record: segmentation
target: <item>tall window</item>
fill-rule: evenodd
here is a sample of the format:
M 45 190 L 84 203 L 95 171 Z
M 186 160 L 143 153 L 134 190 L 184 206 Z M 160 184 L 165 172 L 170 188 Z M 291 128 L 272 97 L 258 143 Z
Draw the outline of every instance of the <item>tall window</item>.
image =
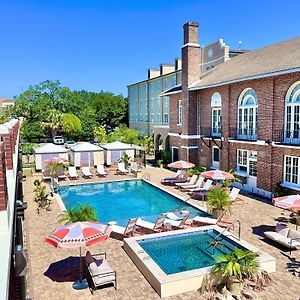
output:
M 300 82 L 297 82 L 291 86 L 286 96 L 286 107 L 285 128 L 285 139 L 289 139 L 293 142 L 300 142 Z
M 178 100 L 178 125 L 182 125 L 182 100 Z
M 167 124 L 169 123 L 169 117 L 168 113 L 164 113 L 164 123 Z
M 249 176 L 253 176 L 256 177 L 257 175 L 257 151 L 247 150 L 238 149 L 237 154 L 237 171 L 248 174 Z
M 286 184 L 295 185 L 299 185 L 300 183 L 300 179 L 299 181 L 300 175 L 299 173 L 300 169 L 299 167 L 300 163 L 300 157 L 290 156 L 285 156 L 284 161 L 284 181 Z
M 212 119 L 212 132 L 211 132 L 213 136 L 221 136 L 221 131 L 222 133 L 221 126 L 221 95 L 218 93 L 216 92 L 212 95 L 211 99 L 211 103 Z
M 256 93 L 253 89 L 249 88 L 244 90 L 241 94 L 239 98 L 238 105 L 238 138 L 249 139 L 257 139 L 257 116 L 258 98 Z

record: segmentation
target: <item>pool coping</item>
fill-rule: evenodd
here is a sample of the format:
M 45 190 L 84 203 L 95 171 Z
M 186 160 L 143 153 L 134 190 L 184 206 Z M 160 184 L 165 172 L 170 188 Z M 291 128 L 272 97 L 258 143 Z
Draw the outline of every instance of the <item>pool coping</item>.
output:
M 251 251 L 259 253 L 258 261 L 259 261 L 261 268 L 271 273 L 276 271 L 276 258 L 261 250 L 253 246 L 247 242 L 241 239 L 241 240 L 230 232 L 226 231 L 217 225 L 210 225 L 196 228 L 192 228 L 151 234 L 144 236 L 137 236 L 124 239 L 124 249 L 128 255 L 161 297 L 172 296 L 181 293 L 197 290 L 200 286 L 205 275 L 211 270 L 212 266 L 167 275 L 159 266 L 138 243 L 139 240 L 153 239 L 154 238 L 182 234 L 197 232 L 213 229 L 222 234 L 232 241 Z
M 145 179 L 139 178 L 124 178 L 122 179 L 112 180 L 108 181 L 94 182 L 82 182 L 66 184 L 59 184 L 59 186 L 73 186 L 91 184 L 102 184 L 115 182 L 126 181 L 138 181 L 136 180 L 144 181 L 149 184 L 167 193 L 181 201 L 193 207 L 198 210 L 202 211 L 208 214 L 210 214 L 209 213 L 206 207 L 200 207 L 194 204 L 189 202 L 189 199 L 185 200 L 181 197 L 157 184 Z M 54 195 L 58 202 L 59 206 L 62 211 L 66 211 L 67 210 L 63 201 L 59 193 L 55 193 Z

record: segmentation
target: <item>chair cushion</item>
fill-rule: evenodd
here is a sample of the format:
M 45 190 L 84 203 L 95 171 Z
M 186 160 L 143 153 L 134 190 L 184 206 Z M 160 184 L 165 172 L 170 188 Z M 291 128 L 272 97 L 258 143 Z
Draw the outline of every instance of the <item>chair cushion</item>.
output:
M 287 228 L 287 225 L 282 223 L 277 223 L 276 226 L 275 231 L 278 232 L 282 230 Z
M 291 244 L 291 239 L 284 236 L 279 233 L 275 232 L 265 232 L 264 235 L 269 238 L 289 248 L 290 247 L 294 247 L 292 248 L 299 247 L 300 247 L 300 242 L 298 241 L 292 241 L 292 243 Z
M 299 238 L 300 239 L 300 232 L 296 231 L 297 230 L 290 229 L 288 233 L 288 236 L 286 237 L 293 239 L 297 238 L 297 239 Z M 300 242 L 300 240 L 298 241 Z
M 100 275 L 93 277 L 94 284 L 97 285 L 102 285 L 114 282 L 115 280 L 115 274 L 106 275 L 104 274 L 105 275 Z
M 94 276 L 98 274 L 99 273 L 97 264 L 95 263 L 97 262 L 92 262 L 89 266 L 88 268 L 90 272 L 91 275 Z

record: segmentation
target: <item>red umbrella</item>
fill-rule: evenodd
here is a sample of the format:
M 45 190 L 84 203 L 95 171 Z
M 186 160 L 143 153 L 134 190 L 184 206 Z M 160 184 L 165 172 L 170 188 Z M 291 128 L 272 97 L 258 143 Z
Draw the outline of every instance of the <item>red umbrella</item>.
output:
M 276 206 L 285 209 L 296 210 L 300 210 L 300 195 L 296 194 L 298 195 L 292 195 L 280 197 L 274 198 L 272 199 L 272 203 Z
M 230 173 L 219 170 L 214 170 L 210 171 L 206 171 L 202 173 L 201 172 L 201 176 L 205 177 L 206 178 L 217 180 L 233 180 L 234 178 L 235 177 L 231 174 Z
M 194 167 L 195 165 L 193 163 L 180 160 L 180 161 L 173 162 L 169 164 L 168 163 L 168 167 L 176 169 L 189 169 Z
M 78 222 L 65 225 L 59 227 L 52 232 L 49 236 L 45 238 L 45 242 L 46 242 L 55 247 L 64 248 L 80 248 L 80 281 L 73 284 L 73 288 L 80 289 L 87 287 L 87 282 L 82 282 L 82 266 L 81 247 L 85 246 L 89 246 L 94 244 L 105 240 L 109 238 L 109 233 L 108 226 L 101 224 L 97 222 L 90 222 Z

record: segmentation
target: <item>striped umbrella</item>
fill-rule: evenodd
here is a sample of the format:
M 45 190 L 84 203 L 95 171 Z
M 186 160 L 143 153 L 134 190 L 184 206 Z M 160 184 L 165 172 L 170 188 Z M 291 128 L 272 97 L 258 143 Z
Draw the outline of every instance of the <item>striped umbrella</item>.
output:
M 234 178 L 235 177 L 231 174 L 230 173 L 219 170 L 213 170 L 209 171 L 206 171 L 202 173 L 201 172 L 201 177 L 202 176 L 209 179 L 218 180 L 233 180 Z
M 194 167 L 195 165 L 193 163 L 185 161 L 179 160 L 181 161 L 176 161 L 169 164 L 168 163 L 168 167 L 176 169 L 189 169 Z
M 276 206 L 284 209 L 295 210 L 300 210 L 300 195 L 296 194 L 298 195 L 292 195 L 280 197 L 274 198 L 272 199 L 272 203 Z
M 85 246 L 89 246 L 102 241 L 108 239 L 110 232 L 108 232 L 108 228 L 106 225 L 95 222 L 87 222 L 78 222 L 65 225 L 59 227 L 52 232 L 44 241 L 55 247 L 64 248 L 80 248 L 80 280 L 74 283 L 73 287 L 77 289 L 82 289 L 87 287 L 87 282 L 82 280 L 82 262 L 81 247 Z

